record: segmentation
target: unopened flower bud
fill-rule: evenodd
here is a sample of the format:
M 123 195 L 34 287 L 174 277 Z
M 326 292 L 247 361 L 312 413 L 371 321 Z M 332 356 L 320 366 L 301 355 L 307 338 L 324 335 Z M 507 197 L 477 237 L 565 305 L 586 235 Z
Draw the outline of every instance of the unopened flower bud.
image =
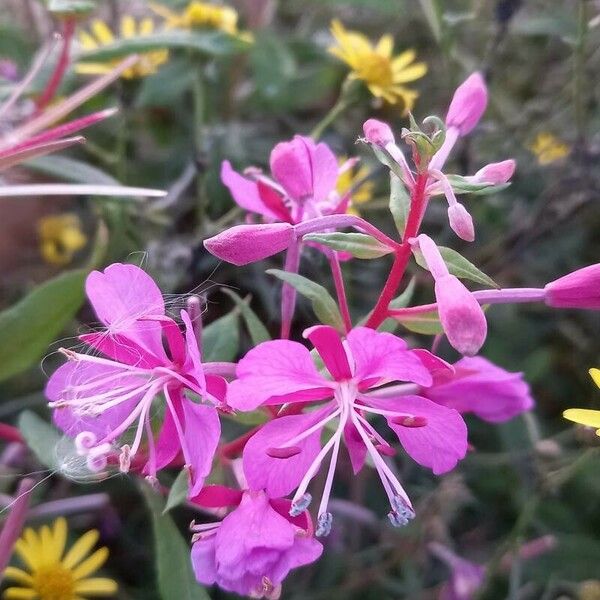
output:
M 471 242 L 475 240 L 475 234 L 473 221 L 471 216 L 464 206 L 464 205 L 457 203 L 448 207 L 448 217 L 450 226 L 457 236 L 466 241 Z
M 580 269 L 562 277 L 546 285 L 544 289 L 546 293 L 545 302 L 549 306 L 561 308 L 600 309 L 600 264 L 595 264 Z
M 477 124 L 486 109 L 487 103 L 487 88 L 484 80 L 480 73 L 475 72 L 466 79 L 456 90 L 448 110 L 446 118 L 446 126 L 457 128 L 461 136 L 468 134 Z
M 363 132 L 368 143 L 383 147 L 390 143 L 395 143 L 394 135 L 389 125 L 381 121 L 374 119 L 368 119 L 363 125 Z

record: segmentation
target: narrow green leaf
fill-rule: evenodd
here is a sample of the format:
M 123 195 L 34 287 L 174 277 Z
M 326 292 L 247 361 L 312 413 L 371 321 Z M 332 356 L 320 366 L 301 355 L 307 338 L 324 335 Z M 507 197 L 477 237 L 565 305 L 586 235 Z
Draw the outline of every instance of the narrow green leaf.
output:
M 228 288 L 222 288 L 222 291 L 226 294 L 233 300 L 240 311 L 248 329 L 251 338 L 254 345 L 270 340 L 271 338 L 267 329 L 255 313 L 250 307 L 247 300 L 242 299 L 240 296 Z
M 389 209 L 392 215 L 394 222 L 399 233 L 403 238 L 410 207 L 410 196 L 402 180 L 394 173 L 390 171 L 390 194 Z
M 455 250 L 447 247 L 439 246 L 438 248 L 442 257 L 448 268 L 449 272 L 459 278 L 467 279 L 488 287 L 500 288 L 493 280 Z M 425 269 L 427 269 L 427 265 L 421 252 L 417 250 L 414 254 L 416 262 Z
M 53 426 L 33 412 L 28 410 L 21 413 L 18 420 L 18 427 L 29 448 L 30 448 L 40 462 L 51 470 L 56 470 L 58 466 L 57 453 L 57 449 L 63 437 Z
M 237 310 L 218 319 L 211 323 L 203 330 L 202 340 L 203 362 L 218 362 L 220 361 L 229 362 L 234 360 L 238 352 L 239 346 L 239 335 L 238 322 L 239 314 Z
M 442 17 L 441 12 L 437 3 L 435 0 L 420 0 L 421 7 L 425 17 L 437 42 L 440 42 L 442 35 Z
M 78 160 L 61 156 L 45 156 L 29 160 L 24 163 L 26 167 L 43 174 L 59 178 L 63 180 L 78 183 L 84 183 L 106 185 L 121 185 L 119 181 L 100 169 Z
M 342 251 L 350 253 L 354 257 L 358 259 L 374 259 L 388 254 L 393 251 L 388 247 L 369 235 L 361 233 L 353 233 L 334 232 L 330 233 L 318 233 L 305 235 L 303 240 L 316 242 L 327 246 L 337 251 Z
M 489 195 L 503 190 L 510 186 L 510 183 L 497 184 L 485 183 L 487 182 L 473 183 L 463 176 L 455 175 L 449 175 L 448 179 L 455 193 L 460 194 L 467 193 L 475 195 Z
M 165 502 L 147 483 L 139 483 L 151 515 L 153 529 L 159 594 L 162 600 L 210 600 L 209 596 L 202 586 L 196 581 L 191 564 L 190 548 L 175 525 L 169 514 L 164 514 Z
M 401 167 L 386 150 L 384 150 L 373 144 L 368 144 L 371 148 L 379 162 L 386 166 L 400 179 L 402 179 L 403 175 Z
M 128 55 L 163 49 L 190 49 L 211 56 L 229 55 L 249 47 L 248 43 L 219 31 L 195 31 L 169 30 L 132 38 L 121 38 L 110 44 L 80 54 L 76 59 L 82 62 L 88 62 L 107 61 L 112 59 L 124 57 Z
M 443 333 L 443 329 L 440 322 L 437 310 L 408 317 L 403 317 L 396 320 L 404 327 L 413 332 L 428 335 L 435 335 Z
M 0 382 L 25 370 L 35 363 L 46 351 L 49 345 L 61 332 L 72 319 L 84 301 L 84 281 L 87 274 L 86 270 L 81 269 L 66 272 L 40 285 L 12 307 L 0 313 L 0 339 L 4 341 L 0 346 Z
M 188 481 L 189 483 L 189 477 L 188 472 L 184 469 L 182 469 L 171 486 L 167 500 L 162 514 L 165 514 L 172 509 L 182 504 L 186 501 L 189 488 Z
M 331 325 L 342 332 L 344 326 L 342 317 L 335 301 L 324 287 L 298 274 L 275 269 L 266 270 L 266 272 L 291 285 L 301 294 L 311 301 L 313 310 L 321 323 Z

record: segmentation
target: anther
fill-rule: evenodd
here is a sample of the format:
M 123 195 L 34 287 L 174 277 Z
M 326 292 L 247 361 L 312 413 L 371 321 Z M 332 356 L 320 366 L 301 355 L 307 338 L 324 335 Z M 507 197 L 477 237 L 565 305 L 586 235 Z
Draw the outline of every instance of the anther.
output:
M 394 527 L 401 527 L 405 526 L 416 516 L 414 511 L 401 496 L 394 496 L 391 503 L 392 505 L 392 510 L 388 514 L 388 518 Z
M 318 520 L 317 527 L 315 533 L 316 537 L 325 537 L 329 535 L 331 531 L 332 525 L 333 517 L 332 513 L 328 512 L 324 512 L 318 516 Z
M 58 352 L 64 355 L 67 359 L 72 360 L 77 360 L 77 355 L 74 351 L 62 347 L 58 349 Z
M 304 493 L 299 499 L 292 503 L 289 512 L 290 516 L 295 517 L 300 516 L 308 507 L 312 501 L 312 497 L 310 493 Z
M 119 456 L 119 460 L 120 470 L 123 473 L 128 473 L 130 468 L 131 462 L 131 449 L 129 445 L 126 444 L 121 447 L 121 452 Z

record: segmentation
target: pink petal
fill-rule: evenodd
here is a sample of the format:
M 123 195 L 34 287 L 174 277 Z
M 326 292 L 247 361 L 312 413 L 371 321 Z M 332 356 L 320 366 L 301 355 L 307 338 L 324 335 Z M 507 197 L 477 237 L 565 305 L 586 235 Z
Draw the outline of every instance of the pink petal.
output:
M 225 403 L 227 393 L 228 385 L 227 381 L 221 376 L 217 375 L 206 375 L 206 391 L 215 399 L 219 401 L 219 403 Z
M 458 203 L 454 203 L 448 207 L 448 216 L 451 229 L 455 232 L 457 236 L 466 241 L 471 242 L 475 240 L 475 233 L 473 220 L 470 214 L 462 204 Z
M 138 344 L 135 340 L 129 339 L 126 335 L 113 333 L 109 331 L 95 333 L 83 334 L 79 336 L 80 340 L 117 362 L 142 368 L 151 369 L 158 366 L 164 365 L 164 361 Z M 138 338 L 136 332 L 137 324 L 129 331 L 134 330 L 134 338 Z
M 316 400 L 332 395 L 331 384 L 319 374 L 306 347 L 297 342 L 285 340 L 273 340 L 260 344 L 248 352 L 239 362 L 236 370 L 237 378 L 228 387 L 227 403 L 234 408 L 246 411 L 253 410 L 267 402 L 281 404 L 288 402 Z
M 290 211 L 286 206 L 280 193 L 272 187 L 260 180 L 258 180 L 257 185 L 260 197 L 265 206 L 275 215 L 276 219 L 285 222 L 292 222 Z
M 156 470 L 159 470 L 171 464 L 181 453 L 181 447 L 177 431 L 172 414 L 170 410 L 166 410 L 164 416 L 163 423 L 157 440 L 155 446 L 155 452 Z M 181 408 L 179 406 L 179 416 L 181 421 L 182 413 Z M 148 464 L 145 470 L 147 473 Z
M 355 364 L 355 377 L 361 381 L 360 388 L 364 389 L 387 382 L 396 381 L 407 381 L 426 386 L 430 385 L 432 380 L 429 372 L 418 357 L 408 350 L 405 342 L 396 336 L 389 333 L 378 332 L 372 329 L 363 327 L 356 327 L 349 332 L 347 339 Z
M 344 440 L 351 462 L 354 474 L 356 475 L 362 468 L 366 459 L 367 449 L 364 442 L 355 427 L 351 422 L 348 422 L 344 429 Z
M 237 506 L 240 502 L 242 498 L 242 491 L 230 488 L 220 485 L 207 485 L 201 490 L 199 494 L 191 499 L 193 503 L 203 507 L 212 508 L 216 508 L 230 506 Z
M 340 334 L 333 327 L 325 325 L 319 325 L 306 329 L 302 336 L 306 338 L 314 345 L 328 370 L 334 379 L 339 381 L 352 378 L 352 374 L 345 351 L 340 338 Z
M 368 143 L 383 147 L 390 143 L 395 143 L 394 135 L 390 127 L 387 123 L 374 119 L 369 119 L 363 123 L 363 132 Z
M 238 266 L 244 265 L 264 259 L 287 249 L 295 240 L 295 234 L 293 226 L 288 223 L 271 223 L 267 224 L 251 224 L 234 226 L 204 241 L 205 248 L 216 257 Z
M 600 264 L 594 264 L 589 266 L 579 269 L 556 280 L 550 283 L 545 286 L 546 295 L 545 302 L 551 307 L 570 308 L 589 309 L 596 310 L 600 309 Z
M 435 383 L 436 382 L 449 379 L 454 375 L 455 371 L 454 366 L 425 349 L 415 349 L 411 352 L 418 357 L 426 368 L 428 369 Z
M 217 580 L 217 570 L 215 553 L 216 553 L 215 545 L 216 535 L 213 534 L 203 537 L 192 545 L 191 555 L 192 565 L 197 581 L 205 585 L 213 585 Z
M 271 448 L 279 448 L 323 419 L 334 407 L 328 406 L 324 409 L 306 414 L 286 416 L 275 419 L 264 425 L 246 444 L 243 454 L 243 462 L 244 472 L 250 488 L 256 490 L 264 489 L 270 497 L 282 497 L 287 495 L 296 488 L 321 449 L 320 441 L 321 433 L 320 429 L 294 445 L 301 451 L 290 458 L 273 458 L 266 452 Z
M 505 183 L 509 181 L 513 175 L 516 167 L 516 163 L 514 159 L 509 159 L 503 161 L 486 165 L 478 171 L 470 179 L 475 182 L 487 183 L 496 185 Z
M 310 198 L 317 202 L 325 199 L 335 187 L 338 176 L 338 167 L 336 157 L 327 145 L 323 143 L 316 144 L 312 139 L 301 136 L 295 136 L 293 140 L 277 144 L 273 150 L 270 157 L 271 171 L 276 179 L 293 199 L 298 200 Z
M 261 198 L 257 183 L 242 176 L 233 169 L 229 161 L 223 161 L 221 168 L 221 180 L 225 186 L 227 186 L 235 201 L 240 207 L 252 212 L 257 213 L 271 219 L 280 220 L 276 212 L 267 207 Z
M 192 376 L 200 389 L 206 388 L 206 380 L 201 362 L 200 351 L 193 325 L 190 317 L 187 311 L 182 310 L 180 314 L 185 327 L 185 331 L 186 359 L 184 369 L 187 376 Z
M 466 135 L 477 125 L 487 106 L 487 88 L 484 80 L 480 73 L 476 72 L 471 75 L 456 89 L 447 113 L 446 120 L 447 127 L 454 127 L 458 129 L 461 135 Z
M 467 450 L 467 428 L 462 418 L 458 412 L 440 405 L 418 396 L 406 396 L 375 403 L 369 399 L 369 404 L 426 419 L 426 426 L 404 426 L 396 422 L 391 417 L 387 418 L 388 424 L 398 437 L 406 452 L 419 464 L 432 469 L 433 473 L 437 475 L 444 473 L 453 469 L 459 460 L 465 457 Z

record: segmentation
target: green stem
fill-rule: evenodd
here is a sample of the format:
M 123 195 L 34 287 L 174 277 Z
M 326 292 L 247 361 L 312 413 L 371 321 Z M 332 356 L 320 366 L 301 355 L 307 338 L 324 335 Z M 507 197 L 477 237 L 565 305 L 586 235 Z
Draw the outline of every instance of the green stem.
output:
M 310 135 L 315 141 L 319 140 L 325 130 L 344 112 L 356 101 L 359 81 L 350 79 L 346 79 L 342 86 L 340 95 L 337 101 L 334 105 L 318 124 L 311 131 Z

